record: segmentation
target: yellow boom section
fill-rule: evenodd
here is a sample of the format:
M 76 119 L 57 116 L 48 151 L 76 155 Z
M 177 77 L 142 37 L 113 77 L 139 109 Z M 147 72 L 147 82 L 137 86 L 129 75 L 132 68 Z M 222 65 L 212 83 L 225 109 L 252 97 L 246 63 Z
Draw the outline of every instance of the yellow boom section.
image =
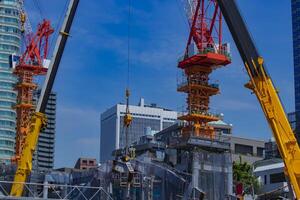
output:
M 32 169 L 32 158 L 37 144 L 40 131 L 46 124 L 46 118 L 45 114 L 37 112 L 33 114 L 33 116 L 31 120 L 29 133 L 25 139 L 24 144 L 21 155 L 19 162 L 18 160 L 18 165 L 11 191 L 10 195 L 13 196 L 18 197 L 22 196 L 24 185 L 25 182 Z
M 247 62 L 245 65 L 247 70 L 250 77 L 250 82 L 245 85 L 245 86 L 253 91 L 256 95 L 260 103 L 267 120 L 273 132 L 280 153 L 283 160 L 285 164 L 285 172 L 288 177 L 297 198 L 300 200 L 300 150 L 296 138 L 290 125 L 280 100 L 277 91 L 274 86 L 269 76 L 264 73 L 263 64 L 263 59 L 259 57 L 257 62 L 252 62 L 255 67 L 255 70 L 263 72 L 261 76 L 252 77 Z M 260 64 L 257 67 L 255 63 Z

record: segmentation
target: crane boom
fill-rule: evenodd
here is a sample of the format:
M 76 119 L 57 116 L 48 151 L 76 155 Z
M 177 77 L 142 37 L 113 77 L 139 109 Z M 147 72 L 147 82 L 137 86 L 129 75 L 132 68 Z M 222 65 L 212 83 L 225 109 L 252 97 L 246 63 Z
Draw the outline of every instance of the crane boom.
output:
M 262 57 L 257 50 L 244 21 L 234 0 L 217 0 L 229 29 L 235 42 L 250 78 L 250 81 L 245 86 L 253 91 L 257 98 L 261 106 L 267 120 L 271 128 L 280 153 L 285 165 L 285 172 L 292 186 L 297 199 L 300 199 L 300 150 L 296 138 L 290 125 L 277 91 L 274 86 L 270 76 L 268 74 L 265 69 L 264 62 Z
M 44 114 L 48 100 L 50 94 L 53 86 L 56 74 L 61 60 L 64 50 L 75 15 L 79 2 L 79 0 L 70 0 L 69 6 L 59 35 L 57 41 L 53 54 L 53 55 L 46 77 L 38 103 L 36 110 L 31 119 L 29 126 L 29 133 L 25 139 L 24 145 L 22 150 L 20 159 L 17 165 L 17 170 L 14 178 L 14 182 L 11 190 L 10 195 L 18 197 L 22 196 L 23 191 L 26 180 L 32 169 L 32 159 L 37 143 L 40 132 L 42 128 L 46 126 L 46 118 Z

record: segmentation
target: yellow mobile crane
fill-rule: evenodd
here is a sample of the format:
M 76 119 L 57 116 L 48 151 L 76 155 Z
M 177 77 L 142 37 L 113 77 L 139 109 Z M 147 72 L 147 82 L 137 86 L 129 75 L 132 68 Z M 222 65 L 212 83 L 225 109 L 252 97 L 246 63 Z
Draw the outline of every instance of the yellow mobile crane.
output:
M 67 41 L 74 17 L 80 0 L 70 0 L 70 2 L 62 26 L 62 28 L 58 37 L 56 45 L 54 50 L 53 55 L 46 77 L 36 109 L 31 119 L 30 128 L 29 132 L 25 140 L 21 154 L 20 158 L 17 164 L 17 169 L 12 186 L 10 194 L 12 196 L 18 197 L 22 196 L 23 191 L 26 180 L 32 169 L 32 159 L 37 143 L 40 132 L 42 128 L 46 126 L 46 120 L 45 111 L 49 96 L 51 92 L 54 82 L 57 71 L 62 57 L 65 46 Z
M 234 40 L 249 76 L 250 80 L 245 86 L 254 92 L 261 106 L 267 120 L 271 128 L 277 144 L 280 153 L 285 165 L 285 172 L 293 188 L 296 198 L 300 200 L 300 150 L 297 141 L 286 115 L 279 97 L 278 92 L 274 86 L 272 81 L 264 66 L 264 61 L 262 57 L 258 52 L 251 37 L 249 32 L 236 4 L 236 0 L 216 0 L 219 6 Z

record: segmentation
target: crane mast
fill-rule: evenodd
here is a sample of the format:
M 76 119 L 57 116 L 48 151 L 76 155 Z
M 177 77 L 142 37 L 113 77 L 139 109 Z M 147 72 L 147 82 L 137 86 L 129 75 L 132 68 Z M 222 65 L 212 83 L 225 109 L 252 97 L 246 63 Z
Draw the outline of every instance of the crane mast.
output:
M 21 152 L 23 147 L 24 141 L 28 133 L 28 125 L 34 108 L 33 101 L 33 93 L 37 86 L 34 82 L 34 76 L 45 75 L 48 69 L 44 65 L 44 60 L 47 59 L 48 53 L 49 36 L 54 32 L 49 20 L 43 20 L 43 22 L 39 24 L 36 34 L 32 38 L 30 42 L 27 46 L 25 51 L 21 57 L 19 63 L 14 69 L 14 73 L 18 78 L 18 82 L 16 85 L 15 90 L 18 91 L 17 101 L 17 105 L 15 107 L 17 115 L 17 125 L 16 130 L 17 130 L 15 151 L 15 155 L 12 159 L 13 162 L 16 162 L 20 157 Z
M 225 66 L 231 63 L 229 49 L 226 44 L 222 44 L 222 15 L 218 6 L 215 0 L 186 0 L 186 12 L 190 27 L 190 31 L 183 59 L 179 61 L 178 66 L 182 71 L 182 81 L 178 85 L 177 91 L 186 94 L 186 105 L 182 115 L 177 118 L 186 122 L 182 130 L 183 137 L 187 138 L 191 136 L 215 139 L 215 130 L 210 124 L 210 122 L 217 121 L 219 120 L 219 116 L 210 112 L 210 100 L 212 96 L 219 94 L 219 86 L 216 84 L 211 82 L 210 77 L 214 70 Z
M 261 55 L 259 54 L 236 4 L 235 0 L 217 0 L 223 15 L 237 47 L 243 61 L 248 74 L 250 78 L 250 80 L 245 86 L 254 92 L 259 102 L 275 138 L 280 153 L 285 165 L 285 172 L 292 186 L 297 199 L 300 199 L 300 150 L 296 138 L 290 125 L 276 89 L 271 78 L 267 72 L 264 65 L 264 61 Z
M 23 191 L 26 180 L 32 169 L 32 159 L 37 143 L 38 139 L 41 129 L 46 126 L 46 118 L 44 114 L 48 100 L 50 94 L 53 86 L 56 74 L 61 60 L 64 50 L 75 15 L 79 2 L 79 0 L 70 0 L 69 6 L 67 10 L 63 24 L 54 50 L 53 55 L 46 77 L 36 109 L 31 118 L 28 129 L 29 131 L 27 135 L 24 139 L 24 144 L 21 153 L 20 158 L 17 164 L 17 170 L 15 175 L 14 180 L 10 194 L 12 196 L 18 197 L 22 196 Z

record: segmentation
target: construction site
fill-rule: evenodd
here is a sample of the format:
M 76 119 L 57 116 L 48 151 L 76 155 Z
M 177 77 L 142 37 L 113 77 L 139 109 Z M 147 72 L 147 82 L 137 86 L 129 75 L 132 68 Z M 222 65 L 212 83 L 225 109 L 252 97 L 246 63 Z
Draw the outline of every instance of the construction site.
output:
M 240 2 L 236 0 L 182 0 L 179 7 L 185 13 L 188 26 L 185 45 L 175 67 L 178 72 L 177 83 L 177 90 L 184 98 L 184 106 L 179 112 L 159 107 L 155 104 L 147 105 L 142 98 L 138 106 L 131 105 L 132 93 L 130 76 L 134 76 L 131 66 L 130 55 L 132 27 L 130 25 L 133 9 L 131 0 L 126 4 L 126 15 L 128 15 L 127 66 L 126 82 L 123 86 L 125 103 L 120 103 L 101 114 L 101 123 L 100 160 L 85 158 L 79 158 L 74 168 L 62 167 L 54 169 L 53 162 L 47 155 L 45 148 L 50 146 L 47 138 L 52 136 L 51 128 L 55 127 L 55 108 L 50 107 L 56 103 L 56 94 L 53 89 L 60 66 L 66 48 L 73 35 L 80 33 L 79 27 L 73 27 L 78 19 L 78 9 L 85 6 L 88 1 L 68 0 L 63 14 L 62 21 L 56 29 L 50 19 L 41 19 L 37 27 L 32 27 L 29 20 L 31 13 L 26 7 L 26 0 L 0 0 L 0 28 L 3 13 L 18 21 L 17 31 L 20 47 L 19 53 L 9 55 L 9 63 L 12 75 L 16 81 L 11 92 L 17 98 L 12 108 L 16 122 L 14 139 L 13 150 L 0 165 L 0 199 L 7 200 L 59 199 L 82 200 L 121 200 L 125 199 L 140 200 L 171 200 L 280 199 L 300 199 L 300 151 L 296 133 L 298 129 L 293 127 L 280 99 L 278 90 L 273 84 L 272 78 L 265 68 L 264 53 L 260 54 L 238 6 Z M 256 140 L 255 150 L 247 148 L 247 140 L 242 144 L 243 139 L 231 136 L 232 124 L 224 123 L 224 114 L 212 111 L 211 106 L 212 98 L 222 98 L 220 83 L 213 80 L 212 75 L 218 70 L 230 68 L 235 61 L 231 51 L 237 52 L 241 58 L 248 81 L 245 86 L 249 93 L 256 97 L 257 105 L 265 118 L 273 137 L 269 144 Z M 267 179 L 264 171 L 273 169 L 265 166 L 280 166 L 281 171 Z M 284 184 L 271 189 L 267 188 L 267 181 Z M 272 152 L 277 152 L 276 162 L 266 159 Z M 299 7 L 298 12 L 300 17 L 300 1 L 296 1 L 291 4 Z M 227 43 L 229 34 L 235 44 Z M 0 126 L 0 153 L 2 150 L 1 141 L 2 131 Z M 0 44 L 5 34 L 0 32 Z M 300 30 L 300 23 L 293 28 Z M 51 138 L 51 145 L 54 146 L 54 138 Z M 37 7 L 42 11 L 40 4 L 36 3 Z M 250 182 L 244 181 L 247 175 Z M 295 121 L 299 120 L 296 112 Z M 52 47 L 53 40 L 57 42 Z M 237 168 L 241 169 L 238 175 Z

